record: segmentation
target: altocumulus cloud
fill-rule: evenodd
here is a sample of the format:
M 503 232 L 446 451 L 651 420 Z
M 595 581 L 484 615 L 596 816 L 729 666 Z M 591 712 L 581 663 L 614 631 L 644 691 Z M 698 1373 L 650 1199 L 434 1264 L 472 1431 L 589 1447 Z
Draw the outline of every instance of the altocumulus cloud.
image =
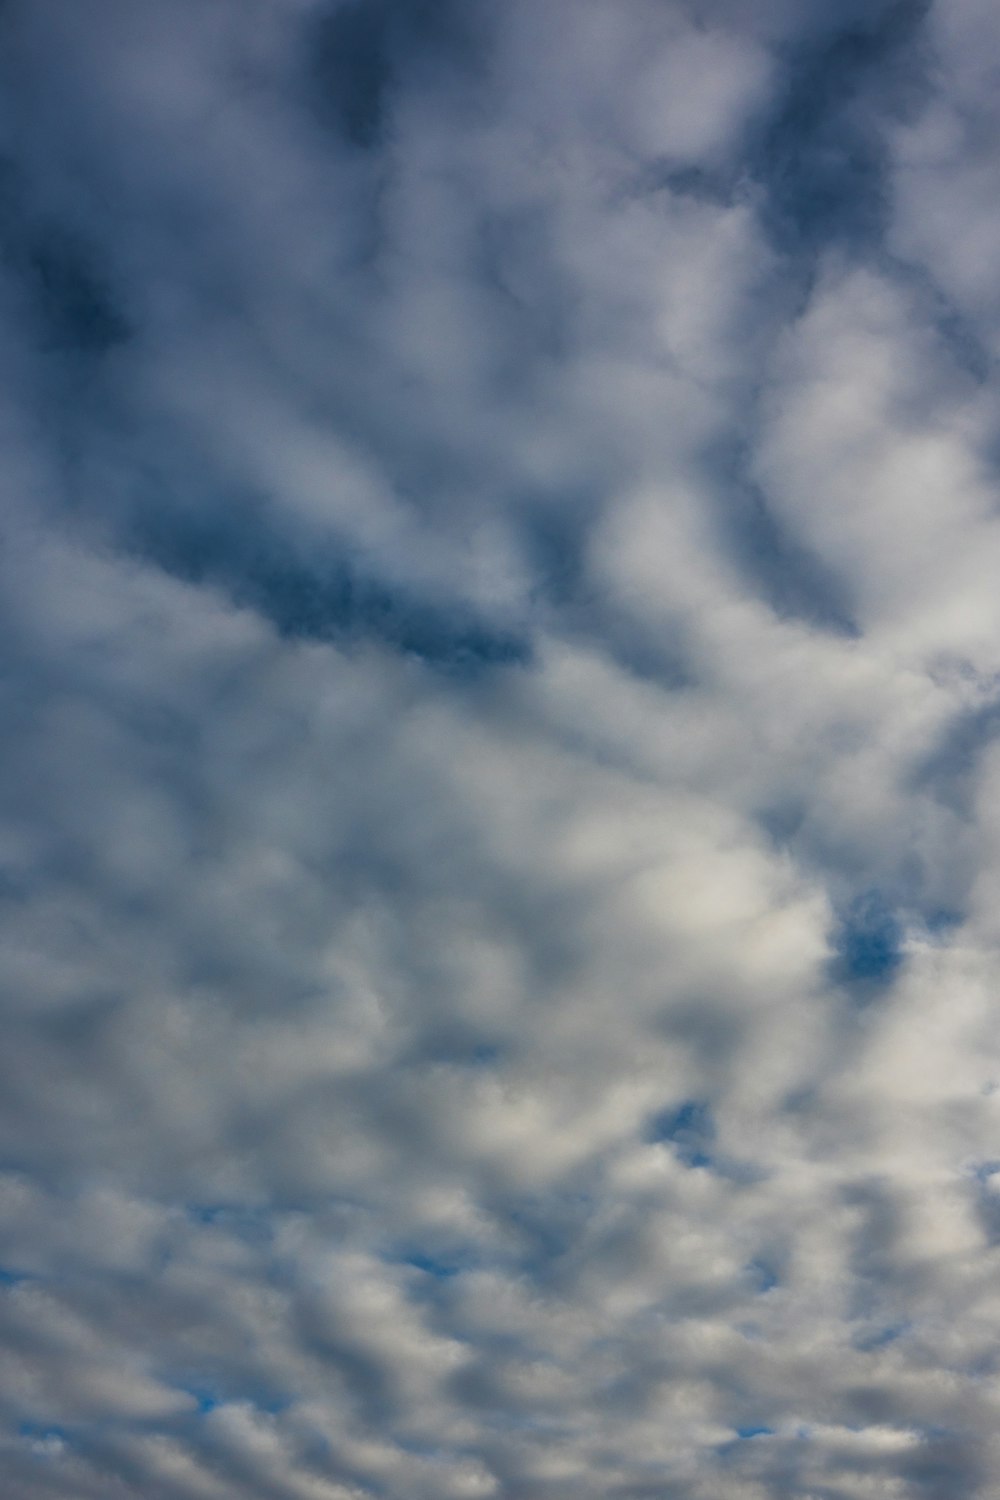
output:
M 1000 1029 L 1000 614 L 997 12 L 986 0 L 90 0 L 6 0 L 0 8 L 0 476 L 3 482 L 0 1163 L 0 1486 L 5 1500 L 984 1500 L 1000 1494 Z

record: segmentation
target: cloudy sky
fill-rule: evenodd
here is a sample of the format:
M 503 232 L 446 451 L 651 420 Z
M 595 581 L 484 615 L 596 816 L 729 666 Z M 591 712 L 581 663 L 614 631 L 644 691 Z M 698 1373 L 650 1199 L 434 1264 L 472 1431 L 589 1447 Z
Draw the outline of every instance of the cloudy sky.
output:
M 0 822 L 0 1471 L 5 1500 L 994 1500 L 1000 1487 L 1000 28 L 994 0 L 5 0 L 0 7 L 0 413 L 3 813 Z

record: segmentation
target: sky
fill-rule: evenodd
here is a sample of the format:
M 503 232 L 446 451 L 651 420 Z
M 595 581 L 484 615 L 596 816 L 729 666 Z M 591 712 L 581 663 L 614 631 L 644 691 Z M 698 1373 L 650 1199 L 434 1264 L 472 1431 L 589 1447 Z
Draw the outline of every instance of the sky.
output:
M 995 1500 L 1000 1492 L 1000 24 L 994 0 L 4 0 L 0 7 L 0 995 L 0 1470 L 4 1500 Z

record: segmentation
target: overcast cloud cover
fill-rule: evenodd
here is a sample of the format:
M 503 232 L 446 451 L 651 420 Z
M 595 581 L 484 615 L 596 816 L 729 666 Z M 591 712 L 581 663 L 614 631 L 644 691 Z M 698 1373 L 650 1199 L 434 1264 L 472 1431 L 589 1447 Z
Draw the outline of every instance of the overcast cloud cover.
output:
M 0 479 L 3 485 L 0 1172 L 0 1493 L 7 1500 L 989 1500 L 1000 1496 L 1000 26 L 993 0 L 5 0 L 0 9 Z

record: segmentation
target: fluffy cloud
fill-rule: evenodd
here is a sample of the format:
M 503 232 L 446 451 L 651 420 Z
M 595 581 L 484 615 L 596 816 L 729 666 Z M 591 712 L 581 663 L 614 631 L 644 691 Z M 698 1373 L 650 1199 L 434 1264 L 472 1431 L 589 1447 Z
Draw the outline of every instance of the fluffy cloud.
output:
M 0 1460 L 10 1500 L 472 1500 L 990 1497 L 1000 1482 L 996 1380 L 1000 1053 L 993 1021 L 998 867 L 996 414 L 991 15 L 986 5 L 645 3 L 147 0 L 11 0 L 0 12 L 0 291 L 4 515 L 0 949 L 6 1034 L 0 1070 Z

